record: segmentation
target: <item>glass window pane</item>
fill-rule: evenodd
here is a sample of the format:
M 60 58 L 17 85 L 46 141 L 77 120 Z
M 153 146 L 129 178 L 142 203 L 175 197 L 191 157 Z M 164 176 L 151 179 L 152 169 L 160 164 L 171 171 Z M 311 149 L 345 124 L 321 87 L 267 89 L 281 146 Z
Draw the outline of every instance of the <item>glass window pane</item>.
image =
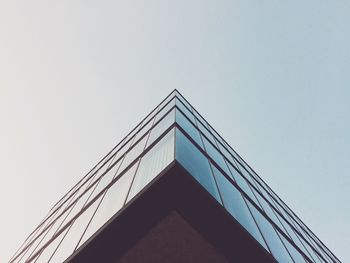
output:
M 75 248 L 84 232 L 94 213 L 100 200 L 97 200 L 81 214 L 78 216 L 70 227 L 67 234 L 59 245 L 56 251 L 53 256 L 49 262 L 56 263 L 61 263 L 66 259 L 73 253 Z
M 237 162 L 240 162 L 240 158 L 236 152 L 231 148 L 229 144 L 225 143 L 226 147 L 231 154 L 232 156 L 233 154 L 233 156 Z
M 225 161 L 224 160 L 221 153 L 205 138 L 202 136 L 205 148 L 207 153 L 216 163 L 217 164 L 218 164 L 229 176 L 230 172 Z
M 141 161 L 130 191 L 127 201 L 131 199 L 142 189 L 155 177 L 169 164 L 174 160 L 174 129 L 173 129 L 167 134 L 144 155 L 141 159 Z
M 152 128 L 149 138 L 147 142 L 147 147 L 153 143 L 156 139 L 158 139 L 161 134 L 174 123 L 175 119 L 175 109 L 174 109 L 167 115 L 158 123 Z
M 135 128 L 125 137 L 123 141 L 125 142 L 123 143 L 128 143 L 132 141 L 132 139 L 138 131 L 139 131 L 143 124 L 147 123 L 143 121 L 141 121 L 141 122 L 137 124 Z
M 193 112 L 191 112 L 184 106 L 179 99 L 176 99 L 176 105 L 183 113 L 184 114 L 194 123 L 195 123 L 195 118 L 192 113 Z
M 133 145 L 137 143 L 140 139 L 142 137 L 147 133 L 148 133 L 151 128 L 152 128 L 153 124 L 153 120 L 152 120 L 149 122 L 139 131 L 138 132 L 135 136 L 135 138 L 134 138 L 132 143 Z M 147 137 L 146 135 L 145 137 Z
M 24 252 L 20 255 L 19 256 L 15 262 L 24 262 L 29 258 L 35 254 L 46 242 L 44 244 L 42 240 L 47 236 L 50 235 L 50 228 L 49 228 L 43 232 L 41 236 L 40 236 L 35 240 L 33 242 Z M 52 237 L 52 234 L 51 235 Z
M 220 150 L 226 158 L 227 159 L 234 165 L 237 166 L 237 165 L 234 159 L 227 149 L 219 143 L 216 144 L 218 145 Z
M 177 110 L 176 113 L 176 121 L 185 131 L 202 149 L 203 147 L 203 146 L 200 135 L 198 131 L 188 120 L 181 112 Z
M 103 176 L 97 183 L 94 190 L 93 194 L 90 196 L 89 201 L 91 200 L 101 192 L 116 176 L 116 175 L 120 173 L 120 171 L 119 167 L 121 163 L 122 159 L 121 159 L 104 175 Z
M 156 116 L 155 119 L 155 121 L 157 121 L 163 117 L 171 108 L 175 106 L 175 100 L 173 97 L 172 101 L 171 101 L 162 109 L 160 111 Z
M 161 103 L 158 107 L 158 110 L 161 110 L 163 106 L 167 104 L 170 100 L 173 100 L 175 96 L 175 92 L 173 92 L 162 102 Z
M 283 245 L 281 240 L 273 227 L 270 222 L 268 222 L 266 218 L 252 205 L 248 202 L 249 207 L 267 243 L 273 255 L 277 260 L 279 262 L 293 262 L 285 247 Z
M 256 191 L 252 188 L 251 188 L 258 200 L 262 208 L 266 214 L 281 230 L 282 231 L 288 235 L 285 230 L 282 224 L 277 217 L 275 213 L 271 207 L 263 197 Z
M 178 100 L 180 100 L 186 107 L 187 105 L 187 108 L 191 110 L 192 108 L 192 106 L 186 101 L 182 95 L 177 92 L 175 94 Z
M 147 134 L 141 141 L 131 148 L 129 152 L 127 152 L 121 165 L 119 169 L 120 173 L 136 159 L 139 157 L 139 156 L 143 151 L 144 150 L 147 139 Z
M 219 145 L 219 141 L 220 142 L 224 144 L 225 143 L 224 141 L 218 133 L 207 123 L 207 126 L 209 130 L 213 135 L 218 142 Z
M 56 219 L 53 223 L 43 235 L 41 235 L 39 239 L 40 241 L 40 246 L 38 245 L 36 249 L 35 247 L 35 251 L 37 251 L 37 249 L 42 247 L 64 226 L 63 222 L 67 222 L 66 219 L 71 212 L 71 211 L 73 208 L 72 206 L 71 208 L 64 212 L 64 213 L 60 218 Z
M 197 122 L 198 125 L 201 130 L 203 129 L 204 134 L 206 132 L 204 126 L 202 126 L 207 124 L 206 123 L 206 122 L 199 114 L 194 108 L 193 111 L 193 112 L 195 116 L 198 121 Z M 203 123 L 203 124 L 204 125 L 200 124 Z
M 157 108 L 153 111 L 144 119 L 142 123 L 146 124 L 144 123 L 147 123 L 150 119 L 154 119 L 153 118 L 156 114 L 157 113 L 159 108 L 158 109 L 158 105 Z
M 215 140 L 212 134 L 198 121 L 197 120 L 197 125 L 200 130 L 205 136 L 205 137 L 215 145 L 216 145 L 215 142 Z
M 312 259 L 316 262 L 321 262 L 320 257 L 321 256 L 316 253 L 313 247 L 308 244 L 303 238 L 304 236 L 299 232 L 295 230 L 294 229 L 295 234 L 308 252 L 308 254 L 307 253 L 305 254 L 310 255 Z M 284 210 L 283 214 L 286 218 L 291 224 L 295 228 L 298 230 L 297 223 L 293 222 L 289 214 L 285 213 L 285 211 Z
M 94 189 L 94 187 L 91 187 L 90 189 L 73 204 L 71 210 L 69 210 L 69 212 L 62 225 L 63 226 L 67 224 L 70 220 L 79 213 L 86 203 L 89 197 L 92 193 Z
M 68 228 L 67 228 L 57 237 L 42 251 L 40 255 L 35 262 L 36 263 L 47 263 L 57 248 L 59 244 L 62 240 L 63 238 L 66 234 L 68 230 Z
M 260 206 L 250 187 L 248 183 L 242 176 L 234 167 L 229 164 L 229 167 L 231 171 L 231 175 L 243 192 L 249 196 L 253 202 L 259 206 Z
M 213 168 L 214 174 L 222 197 L 224 206 L 229 213 L 258 241 L 267 251 L 268 249 L 251 215 L 241 194 L 235 186 L 229 182 L 221 172 L 214 167 Z
M 180 130 L 176 129 L 176 159 L 206 190 L 215 198 L 221 203 L 221 202 L 215 182 L 212 175 L 211 169 L 207 158 L 200 152 L 196 146 L 182 134 Z
M 128 150 L 131 143 L 131 141 L 129 142 L 124 146 L 123 145 L 123 149 L 120 151 L 119 151 L 114 155 L 113 160 L 111 164 L 115 162 L 116 161 L 120 161 L 121 158 L 127 150 Z
M 284 237 L 280 234 L 279 235 L 283 242 L 289 252 L 289 253 L 293 259 L 294 262 L 297 263 L 303 263 L 307 262 L 304 258 L 302 254 Z
M 100 205 L 97 210 L 82 239 L 79 243 L 79 246 L 83 244 L 87 240 L 99 229 L 114 215 L 122 208 L 126 198 L 126 196 L 130 188 L 131 183 L 138 165 L 138 161 L 129 169 L 108 189 L 104 195 Z

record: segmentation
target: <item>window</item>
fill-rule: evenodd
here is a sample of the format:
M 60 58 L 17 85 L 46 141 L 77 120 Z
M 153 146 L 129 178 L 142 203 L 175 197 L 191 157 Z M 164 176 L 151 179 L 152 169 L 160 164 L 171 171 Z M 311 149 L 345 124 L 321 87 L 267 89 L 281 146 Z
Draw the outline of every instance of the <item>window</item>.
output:
M 149 151 L 141 158 L 140 164 L 131 188 L 127 201 L 129 201 L 160 173 L 164 168 L 174 160 L 174 129 L 173 129 L 168 133 Z
M 187 118 L 178 110 L 176 110 L 176 121 L 185 131 L 199 146 L 203 148 L 203 146 L 199 132 Z
M 222 197 L 224 206 L 229 213 L 258 241 L 267 251 L 268 249 L 247 207 L 242 195 L 234 185 L 230 183 L 220 171 L 213 167 L 214 174 L 217 182 L 220 193 Z
M 255 207 L 248 202 L 249 207 L 267 243 L 273 255 L 277 260 L 279 262 L 289 262 L 293 263 L 292 259 L 291 258 L 278 235 L 277 234 L 271 223 L 267 221 L 267 220 Z
M 221 203 L 220 197 L 214 180 L 208 160 L 198 149 L 180 130 L 176 129 L 176 158 L 183 167 L 204 187 L 214 198 Z

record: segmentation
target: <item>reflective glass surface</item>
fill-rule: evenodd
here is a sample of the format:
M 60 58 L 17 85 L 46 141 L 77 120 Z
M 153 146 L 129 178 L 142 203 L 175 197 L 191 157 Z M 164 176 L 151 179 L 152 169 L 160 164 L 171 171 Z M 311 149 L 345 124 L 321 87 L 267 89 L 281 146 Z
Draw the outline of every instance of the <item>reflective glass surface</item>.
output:
M 229 164 L 230 172 L 231 170 L 231 175 L 234 180 L 237 184 L 244 192 L 246 194 L 251 198 L 251 200 L 259 206 L 259 204 L 250 187 L 248 183 L 242 176 L 234 167 Z
M 147 147 L 151 145 L 154 141 L 160 137 L 162 133 L 164 133 L 175 121 L 175 109 L 174 109 L 170 112 L 153 127 L 150 133 L 149 139 L 148 139 L 147 143 Z
M 176 105 L 183 113 L 185 115 L 194 123 L 195 123 L 195 118 L 190 110 L 186 107 L 184 105 L 180 100 L 176 99 Z
M 173 129 L 167 134 L 153 147 L 141 158 L 140 164 L 134 179 L 130 192 L 128 196 L 127 201 L 131 200 L 131 199 L 160 173 L 164 168 L 174 160 L 174 129 Z
M 262 237 L 260 232 L 255 223 L 249 211 L 243 198 L 241 193 L 228 181 L 222 173 L 213 166 L 212 166 L 219 190 L 222 197 L 224 206 L 227 210 L 244 228 L 246 230 L 267 250 L 268 249 Z
M 176 120 L 177 124 L 182 127 L 189 136 L 201 147 L 203 148 L 203 146 L 201 138 L 199 132 L 193 124 L 178 110 L 176 110 Z
M 252 205 L 248 202 L 249 207 L 256 221 L 258 226 L 262 233 L 264 238 L 266 241 L 273 255 L 278 261 L 279 262 L 293 262 L 289 254 L 283 244 L 281 240 L 273 227 L 259 211 Z
M 68 227 L 66 230 L 65 230 L 57 237 L 40 253 L 38 257 L 35 257 L 35 260 L 31 262 L 42 263 L 48 263 L 51 258 L 53 254 L 56 250 L 64 237 L 67 233 L 69 229 Z
M 222 169 L 228 174 L 230 174 L 230 172 L 226 163 L 221 153 L 209 142 L 206 138 L 202 136 L 204 144 L 206 151 L 208 154 L 220 167 Z
M 145 147 L 148 136 L 146 135 L 132 148 L 131 148 L 129 152 L 127 152 L 122 163 L 120 167 L 120 171 L 122 171 L 130 165 L 143 151 Z
M 75 248 L 84 232 L 96 209 L 98 204 L 98 201 L 89 206 L 79 217 L 77 217 L 69 229 L 68 232 L 63 239 L 49 262 L 56 263 L 61 263 L 66 259 L 73 253 Z
M 196 180 L 213 196 L 220 202 L 221 202 L 215 182 L 211 170 L 208 160 L 189 140 L 179 129 L 176 129 L 176 159 Z
M 288 240 L 280 234 L 279 235 L 283 243 L 287 249 L 292 258 L 295 263 L 303 263 L 307 262 L 303 256 Z
M 131 183 L 138 165 L 138 161 L 129 169 L 109 188 L 105 192 L 99 205 L 98 208 L 80 242 L 79 241 L 79 246 L 85 242 L 89 238 L 99 229 L 114 215 L 122 208 L 131 185 Z
M 160 120 L 169 110 L 175 106 L 175 99 L 172 99 L 168 104 L 163 107 L 165 108 L 160 109 L 159 113 L 157 113 L 157 115 L 155 119 L 156 122 Z
M 60 262 L 69 256 L 75 248 L 81 245 L 97 231 L 130 200 L 134 197 L 175 159 L 220 203 L 237 222 L 280 262 L 305 262 L 305 260 L 315 262 L 340 262 L 335 256 L 258 175 L 185 99 L 176 89 L 129 133 L 53 206 L 45 217 L 30 235 L 26 239 L 9 262 L 30 262 L 49 262 Z M 79 243 L 75 238 L 83 236 Z M 82 210 L 91 205 L 87 210 L 81 214 Z

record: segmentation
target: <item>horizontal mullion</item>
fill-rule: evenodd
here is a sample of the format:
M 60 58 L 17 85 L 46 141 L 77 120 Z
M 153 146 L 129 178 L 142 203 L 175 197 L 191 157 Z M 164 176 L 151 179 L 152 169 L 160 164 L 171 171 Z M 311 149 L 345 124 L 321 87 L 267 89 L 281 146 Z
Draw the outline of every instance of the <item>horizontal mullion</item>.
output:
M 128 166 L 124 168 L 124 170 L 120 172 L 120 174 L 116 176 L 113 180 L 102 189 L 100 191 L 96 196 L 85 204 L 80 211 L 65 224 L 59 231 L 55 233 L 54 237 L 50 239 L 47 243 L 47 244 L 51 242 L 53 240 L 77 218 L 89 207 L 109 188 L 131 167 L 141 158 L 171 130 L 174 126 L 174 124 L 172 124 L 150 145 L 145 148 Z M 97 180 L 92 184 L 91 184 L 87 190 L 83 193 L 68 207 L 65 210 L 56 220 L 70 207 L 79 200 L 80 197 L 86 193 L 98 180 Z M 165 117 L 173 110 L 175 106 L 174 106 L 160 119 L 158 120 L 157 124 Z M 141 140 L 144 136 L 148 135 L 148 132 L 152 130 L 152 128 L 139 139 Z M 33 259 L 37 254 L 37 253 L 32 256 Z M 115 165 L 119 160 L 112 164 Z M 106 171 L 101 177 L 106 173 L 108 172 Z M 156 128 L 156 125 L 152 126 Z M 131 147 L 128 151 L 128 153 L 131 149 Z M 136 145 L 137 143 L 133 144 Z
M 234 161 L 238 162 L 242 167 L 244 169 L 251 175 L 251 178 L 263 188 L 267 187 L 267 190 L 272 191 L 274 195 L 268 193 L 270 197 L 276 200 L 278 203 L 280 199 L 280 201 L 289 208 L 263 180 L 256 173 L 244 160 L 226 141 L 222 138 L 208 122 L 204 123 L 192 113 L 196 120 L 200 122 L 203 127 L 216 139 L 216 143 L 218 143 L 230 154 Z M 179 109 L 183 115 L 187 117 L 187 118 L 208 141 L 208 142 L 212 144 L 232 166 L 236 167 L 237 165 L 233 164 L 219 148 L 211 142 L 211 141 L 191 120 L 187 116 L 181 109 Z M 295 230 L 298 235 L 302 237 L 304 241 L 308 243 L 316 252 L 318 252 L 316 248 L 308 242 L 304 236 L 296 229 L 292 226 Z M 292 212 L 291 219 L 299 225 L 303 230 L 303 227 L 293 218 L 294 212 L 289 209 L 288 210 L 281 206 L 282 209 L 288 214 L 290 214 L 289 210 Z M 254 187 L 255 190 L 260 193 L 260 190 L 258 189 L 245 177 L 241 171 L 239 171 L 243 178 L 248 182 L 251 187 Z M 230 148 L 240 159 L 239 161 L 227 148 L 220 139 L 222 139 Z M 309 234 L 305 230 L 305 234 L 306 234 L 315 241 L 319 248 L 323 250 L 327 254 L 324 248 Z M 180 99 L 184 99 L 180 93 L 181 98 L 177 97 L 180 103 L 185 107 L 190 113 L 192 111 Z M 265 200 L 277 211 L 274 205 L 268 200 L 264 197 Z M 249 170 L 244 167 L 245 165 L 251 169 L 254 173 L 254 176 L 253 176 Z M 257 175 L 264 185 L 262 185 L 259 181 L 253 177 Z M 194 111 L 204 120 L 205 120 L 195 109 L 191 106 Z M 216 132 L 215 134 L 205 125 L 208 124 L 211 129 Z M 277 200 L 274 196 L 275 195 L 279 200 Z M 286 220 L 290 225 L 289 220 Z M 220 138 L 218 140 L 216 135 Z M 242 160 L 243 164 L 240 164 Z M 298 218 L 301 222 L 303 221 Z M 186 103 L 188 101 L 185 99 Z M 327 248 L 326 246 L 327 250 L 330 250 Z M 239 170 L 239 165 L 238 168 Z
M 304 253 L 303 253 L 299 247 L 295 245 L 294 241 L 292 241 L 288 235 L 275 223 L 273 221 L 262 209 L 258 204 L 256 204 L 232 178 L 232 177 L 225 172 L 215 161 L 216 160 L 212 159 L 210 155 L 195 142 L 189 134 L 177 123 L 176 122 L 176 126 L 195 146 L 215 167 L 215 168 L 219 170 L 232 185 L 234 187 L 243 195 L 245 199 L 251 203 L 274 227 L 275 229 L 285 237 L 292 246 L 296 248 L 299 253 L 305 257 L 310 258 Z

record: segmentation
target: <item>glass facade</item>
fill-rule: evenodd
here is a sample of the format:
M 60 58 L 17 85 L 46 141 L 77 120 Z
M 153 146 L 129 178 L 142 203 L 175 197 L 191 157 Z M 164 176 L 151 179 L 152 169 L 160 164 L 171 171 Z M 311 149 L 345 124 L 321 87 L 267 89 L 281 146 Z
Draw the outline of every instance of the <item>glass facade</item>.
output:
M 9 262 L 63 262 L 101 228 L 112 220 L 131 201 L 141 195 L 143 190 L 159 176 L 165 168 L 175 162 L 179 163 L 220 205 L 245 232 L 253 237 L 262 248 L 279 262 L 340 262 L 336 257 L 288 207 L 276 194 L 192 106 L 176 89 L 165 99 L 95 166 L 60 200 L 55 204 L 44 219 L 28 237 Z

